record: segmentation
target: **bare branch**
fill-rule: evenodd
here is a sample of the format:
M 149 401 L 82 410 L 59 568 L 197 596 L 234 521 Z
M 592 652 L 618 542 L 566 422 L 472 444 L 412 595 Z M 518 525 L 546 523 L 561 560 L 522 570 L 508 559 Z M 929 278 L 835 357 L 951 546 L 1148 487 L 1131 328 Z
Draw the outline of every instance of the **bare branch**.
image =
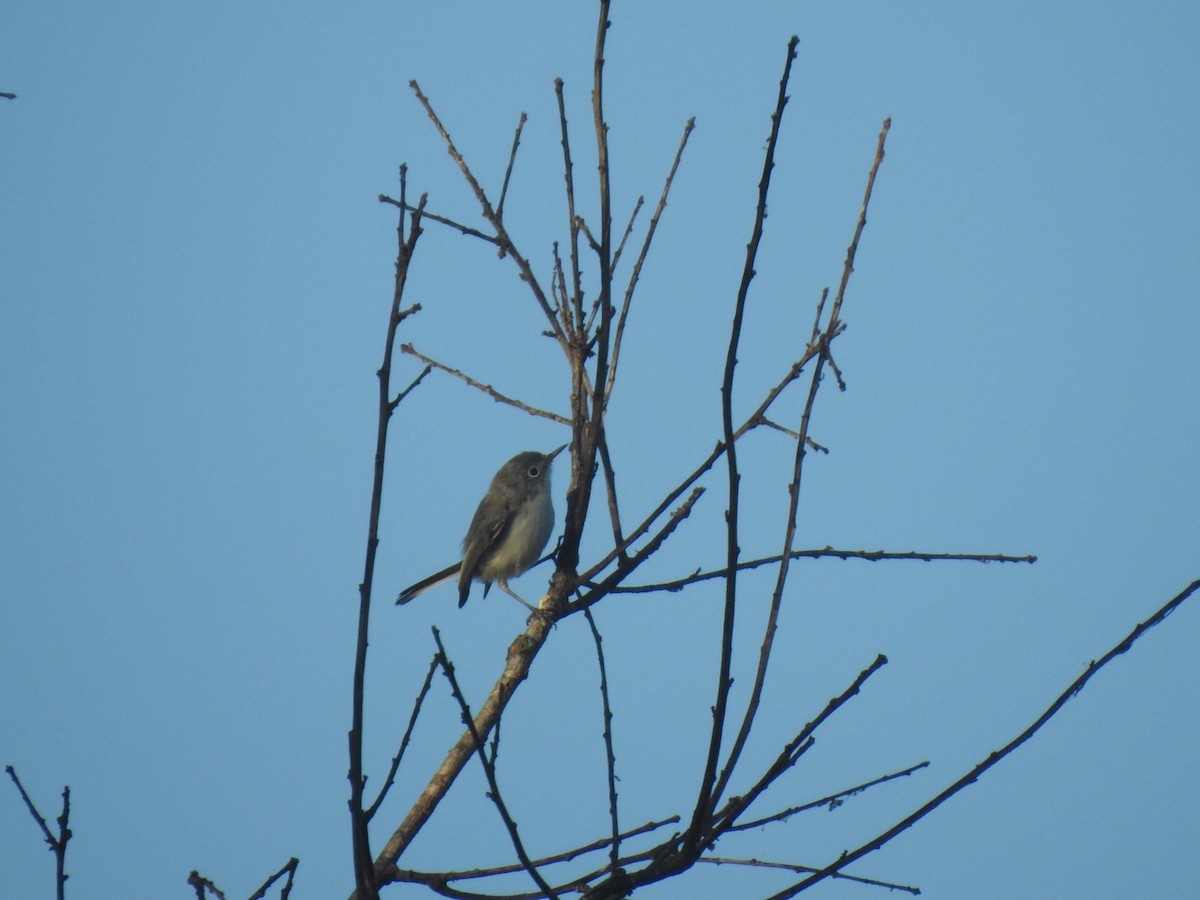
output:
M 871 788 L 902 777 L 906 777 L 930 765 L 927 760 L 899 771 L 885 775 L 798 806 L 788 808 L 773 814 L 755 820 L 734 824 L 726 830 L 732 832 L 746 830 L 786 820 L 797 813 L 819 808 L 835 809 L 842 805 L 845 799 L 863 792 Z
M 559 414 L 533 407 L 499 392 L 489 385 L 484 384 L 456 369 L 439 362 L 417 351 L 411 343 L 405 343 L 400 346 L 400 350 L 404 353 L 415 357 L 430 366 L 457 377 L 469 385 L 485 393 L 497 402 L 515 407 L 531 415 L 546 418 L 564 425 L 570 425 L 570 420 Z
M 472 739 L 490 789 L 489 796 L 498 811 L 509 834 L 515 850 L 525 869 L 547 898 L 557 899 L 557 895 L 545 880 L 529 857 L 520 838 L 516 823 L 512 818 L 501 795 L 496 777 L 495 767 L 485 751 L 484 739 L 477 730 L 467 702 L 458 684 L 452 663 L 447 656 L 438 628 L 434 626 L 431 631 L 438 648 L 438 661 L 450 685 L 454 697 L 461 709 L 463 720 Z
M 606 430 L 602 430 L 599 436 L 598 445 L 600 460 L 604 477 L 614 543 L 615 548 L 624 545 L 616 487 L 616 478 L 608 443 Z M 622 556 L 627 558 L 627 554 L 622 552 Z
M 616 248 L 613 255 L 613 270 L 616 271 L 626 243 L 632 232 L 634 224 L 644 204 L 644 196 L 639 196 L 631 213 L 624 232 L 621 239 Z
M 390 402 L 389 406 L 392 411 L 418 386 L 433 369 L 433 365 L 426 365 L 425 367 L 413 381 Z
M 722 857 L 702 856 L 698 861 L 704 863 L 709 863 L 719 865 L 735 865 L 779 869 L 790 871 L 797 873 L 814 872 L 819 871 L 812 867 L 788 863 L 765 861 L 752 858 L 748 859 L 739 859 Z M 921 893 L 920 888 L 858 876 L 848 875 L 838 872 L 835 877 L 869 886 L 883 887 L 889 890 L 897 890 L 916 895 Z
M 616 788 L 615 763 L 611 726 L 612 718 L 601 636 L 590 609 L 584 608 L 584 615 L 593 636 L 597 654 L 600 677 L 600 690 L 602 702 L 604 723 L 603 736 L 606 751 L 610 812 L 612 831 L 612 842 L 610 846 L 611 873 L 615 876 L 619 867 L 620 835 L 618 812 L 618 798 Z
M 410 86 L 446 144 L 448 152 L 468 182 L 475 194 L 485 217 L 494 229 L 497 242 L 503 252 L 510 256 L 517 265 L 522 279 L 529 285 L 544 313 L 556 338 L 565 346 L 565 339 L 559 322 L 527 259 L 519 252 L 507 232 L 500 217 L 488 199 L 486 193 L 474 175 L 416 81 L 412 79 Z
M 622 558 L 615 571 L 599 582 L 589 586 L 589 591 L 580 598 L 568 605 L 565 615 L 590 606 L 609 593 L 625 577 L 651 556 L 690 513 L 693 506 L 704 493 L 704 488 L 695 488 L 682 505 L 672 512 L 671 516 L 658 532 L 633 556 Z
M 835 861 L 810 877 L 772 896 L 769 900 L 786 900 L 812 885 L 836 873 L 848 865 L 883 846 L 959 792 L 979 779 L 984 773 L 1027 741 L 1051 719 L 1066 703 L 1083 689 L 1095 674 L 1117 657 L 1128 651 L 1145 633 L 1159 624 L 1200 588 L 1200 579 L 1194 581 L 1146 620 L 1138 625 L 1122 640 L 1097 661 L 1093 661 L 1077 679 L 1029 726 L 1019 735 L 999 750 L 993 752 L 970 771 L 913 812 L 877 836 L 854 850 L 844 853 Z
M 423 218 L 442 224 L 457 230 L 465 236 L 474 237 L 495 245 L 500 246 L 502 242 L 497 237 L 488 234 L 470 226 L 466 226 L 451 219 L 428 211 L 423 211 Z M 417 208 L 404 202 L 395 200 L 387 195 L 381 194 L 378 198 L 380 202 L 386 203 L 397 206 L 403 212 L 415 212 Z
M 724 794 L 748 739 L 760 704 L 791 561 L 797 522 L 804 462 L 808 449 L 808 437 L 812 413 L 823 376 L 823 369 L 826 362 L 836 371 L 828 347 L 838 327 L 838 315 L 851 269 L 855 249 L 864 227 L 872 185 L 883 155 L 883 146 L 887 131 L 886 126 L 880 137 L 876 157 L 869 176 L 867 188 L 840 288 L 827 327 L 819 342 L 822 349 L 810 377 L 810 385 L 801 417 L 794 458 L 792 479 L 788 488 L 789 501 L 784 531 L 784 539 L 776 581 L 765 626 L 754 683 L 747 701 L 743 720 L 713 793 L 714 804 Z M 841 376 L 837 373 L 838 384 L 845 388 Z
M 726 513 L 727 571 L 720 661 L 708 754 L 691 822 L 686 834 L 685 851 L 695 857 L 702 846 L 700 842 L 718 797 L 714 793 L 729 692 L 732 684 L 731 667 L 736 598 L 736 578 L 738 557 L 739 491 L 740 475 L 738 471 L 732 410 L 734 374 L 746 302 L 751 281 L 755 273 L 755 262 L 764 227 L 770 180 L 782 117 L 788 99 L 787 88 L 799 38 L 793 36 L 789 43 L 764 161 L 755 216 L 736 302 L 721 392 L 723 437 L 728 473 L 728 508 Z
M 526 871 L 520 863 L 490 867 L 448 872 L 428 873 L 405 869 L 395 871 L 395 880 L 426 884 L 433 886 L 450 882 L 492 877 Z M 611 847 L 612 837 L 607 837 L 571 850 L 533 860 L 534 864 L 541 868 L 554 864 L 573 860 L 581 856 Z M 653 821 L 620 834 L 620 840 L 625 841 L 679 822 L 679 816 L 673 816 L 662 820 Z M 575 881 L 585 881 L 596 876 L 596 872 Z M 621 862 L 626 865 L 632 858 L 625 858 Z
M 402 822 L 393 833 L 377 857 L 375 864 L 376 875 L 382 881 L 396 881 L 395 863 L 431 815 L 472 754 L 476 751 L 476 740 L 485 738 L 496 725 L 503 710 L 523 680 L 528 676 L 529 668 L 543 645 L 553 624 L 550 616 L 531 616 L 524 632 L 516 637 L 508 649 L 505 667 L 473 720 L 472 727 L 465 732 L 451 749 Z M 567 582 L 556 575 L 548 598 L 553 606 L 558 604 L 568 588 Z
M 194 869 L 189 875 L 187 883 L 195 889 L 198 900 L 204 900 L 206 892 L 213 894 L 219 900 L 226 900 L 224 893 L 210 880 L 201 875 Z
M 377 372 L 379 387 L 376 449 L 363 578 L 359 586 L 359 608 L 352 701 L 352 725 L 348 735 L 351 793 L 348 804 L 350 810 L 357 900 L 377 900 L 378 892 L 369 840 L 368 818 L 364 805 L 365 776 L 362 757 L 366 658 L 368 645 L 370 606 L 381 511 L 388 428 L 395 405 L 390 396 L 390 381 L 397 329 L 405 317 L 401 310 L 401 303 L 415 246 L 422 232 L 421 219 L 426 198 L 423 194 L 417 211 L 412 214 L 411 232 L 405 235 L 405 213 L 401 212 L 397 228 L 398 248 L 395 279 L 382 362 Z M 405 201 L 406 169 L 401 167 L 401 200 Z
M 293 856 L 279 871 L 273 874 L 248 900 L 263 900 L 266 895 L 266 891 L 278 880 L 286 874 L 287 878 L 280 891 L 280 900 L 288 900 L 292 888 L 296 870 L 300 861 Z
M 394 782 L 400 764 L 410 740 L 425 698 L 429 691 L 438 665 L 436 655 L 431 661 L 424 681 L 415 699 L 409 721 L 396 754 L 393 759 L 388 773 L 376 799 L 363 813 L 368 822 L 374 817 Z
M 568 218 L 568 229 L 570 237 L 570 253 L 572 280 L 572 287 L 570 294 L 573 304 L 573 314 L 574 330 L 578 335 L 584 332 L 582 276 L 579 259 L 578 228 L 574 190 L 573 167 L 571 156 L 563 90 L 564 86 L 561 78 L 556 78 L 554 82 L 560 120 L 561 143 L 564 157 L 564 176 Z M 564 282 L 564 294 L 567 289 Z
M 845 550 L 828 547 L 823 549 L 795 550 L 790 553 L 791 559 L 808 558 L 835 558 L 843 560 L 855 559 L 874 562 L 888 560 L 931 561 L 967 561 L 983 563 L 1037 563 L 1036 555 L 1015 556 L 996 554 L 942 553 L 911 551 L 906 552 Z M 643 593 L 657 591 L 676 592 L 692 584 L 726 576 L 726 569 L 722 568 L 693 574 L 673 581 L 644 585 L 616 586 L 611 589 L 613 593 Z M 743 571 L 778 563 L 781 557 L 777 555 L 738 563 L 738 570 Z
M 831 327 L 840 321 L 840 312 L 846 289 L 852 272 L 858 244 L 865 226 L 867 211 L 877 173 L 884 156 L 884 147 L 891 124 L 891 118 L 884 119 L 878 139 L 875 159 L 870 171 L 854 235 L 848 248 L 842 276 L 830 315 L 830 323 Z
M 631 304 L 632 298 L 659 222 L 667 204 L 667 199 L 689 137 L 696 123 L 693 116 L 686 124 L 670 170 L 665 180 L 658 204 L 651 219 L 638 257 L 634 265 L 625 293 L 613 343 L 612 365 L 605 394 L 611 398 L 615 380 L 624 330 Z M 615 268 L 620 252 L 619 248 L 613 264 Z M 641 197 L 637 206 L 641 207 Z
M 519 147 L 521 134 L 527 119 L 526 113 L 522 111 L 515 130 L 513 142 L 503 181 L 500 196 L 496 208 L 496 215 L 502 219 L 504 205 L 517 152 Z
M 56 900 L 64 900 L 65 892 L 65 884 L 69 877 L 65 870 L 65 862 L 67 845 L 73 834 L 69 826 L 70 806 L 70 786 L 64 786 L 62 793 L 62 810 L 57 819 L 58 835 L 52 833 L 45 819 L 40 813 L 26 791 L 12 765 L 6 765 L 5 770 L 17 788 L 28 810 L 41 829 L 45 841 L 55 856 L 56 868 Z
M 814 732 L 848 701 L 858 694 L 865 682 L 888 662 L 887 657 L 880 653 L 874 661 L 861 672 L 847 689 L 831 700 L 816 718 L 805 726 L 782 750 L 771 765 L 751 788 L 739 796 L 730 799 L 722 809 L 713 815 L 702 841 L 703 846 L 709 846 L 733 826 L 738 818 L 776 779 L 793 766 L 812 745 Z

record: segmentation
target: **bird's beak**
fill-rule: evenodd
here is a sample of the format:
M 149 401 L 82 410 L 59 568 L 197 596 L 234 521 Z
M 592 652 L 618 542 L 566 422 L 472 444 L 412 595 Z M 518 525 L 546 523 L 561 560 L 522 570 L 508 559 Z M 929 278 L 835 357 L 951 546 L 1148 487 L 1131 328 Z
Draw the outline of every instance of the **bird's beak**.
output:
M 545 455 L 545 465 L 551 463 L 556 456 L 569 446 L 565 444 Z

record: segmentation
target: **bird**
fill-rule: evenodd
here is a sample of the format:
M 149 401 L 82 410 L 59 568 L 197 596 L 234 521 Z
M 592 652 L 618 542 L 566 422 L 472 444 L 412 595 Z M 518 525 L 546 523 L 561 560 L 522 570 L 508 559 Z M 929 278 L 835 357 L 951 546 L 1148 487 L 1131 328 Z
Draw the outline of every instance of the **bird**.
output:
M 497 583 L 503 591 L 533 611 L 538 611 L 509 587 L 508 580 L 524 573 L 537 561 L 553 530 L 555 517 L 550 491 L 550 471 L 553 460 L 568 445 L 563 445 L 548 453 L 527 450 L 512 457 L 497 471 L 476 510 L 463 541 L 463 560 L 419 581 L 400 592 L 395 602 L 401 606 L 428 590 L 458 576 L 459 608 L 467 602 L 472 580 L 483 582 L 485 598 L 493 582 Z

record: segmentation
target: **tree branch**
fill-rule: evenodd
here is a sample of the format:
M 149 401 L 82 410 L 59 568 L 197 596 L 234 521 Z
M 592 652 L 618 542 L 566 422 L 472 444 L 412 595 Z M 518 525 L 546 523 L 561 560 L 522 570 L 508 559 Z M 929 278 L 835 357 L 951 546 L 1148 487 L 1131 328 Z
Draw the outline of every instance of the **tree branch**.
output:
M 701 849 L 700 842 L 717 799 L 714 790 L 729 693 L 732 683 L 730 675 L 736 602 L 736 579 L 739 548 L 738 541 L 739 482 L 732 408 L 734 375 L 746 302 L 751 281 L 755 274 L 755 262 L 764 227 L 770 180 L 783 112 L 788 99 L 787 88 L 799 38 L 793 36 L 788 45 L 786 59 L 766 150 L 751 238 L 747 248 L 743 272 L 737 295 L 721 393 L 723 436 L 727 463 L 729 503 L 726 515 L 727 548 L 727 572 L 720 663 L 708 753 L 697 799 L 685 840 L 686 853 L 695 857 Z
M 44 818 L 40 813 L 25 789 L 12 765 L 6 765 L 5 770 L 17 788 L 28 810 L 41 829 L 45 841 L 55 856 L 56 868 L 56 900 L 65 900 L 65 884 L 70 876 L 65 871 L 65 861 L 67 845 L 73 834 L 69 826 L 70 806 L 70 786 L 64 786 L 62 793 L 62 811 L 57 818 L 58 834 L 53 834 Z
M 514 848 L 523 866 L 547 898 L 556 900 L 557 894 L 544 879 L 528 855 L 520 838 L 516 823 L 512 818 L 500 793 L 494 765 L 485 751 L 484 740 L 476 728 L 467 701 L 458 684 L 454 671 L 454 667 L 447 655 L 438 629 L 435 625 L 431 630 L 438 649 L 438 661 L 450 685 L 454 697 L 461 709 L 463 720 L 467 727 L 485 774 L 490 790 L 489 796 L 496 807 L 508 832 Z
M 769 900 L 786 900 L 825 878 L 833 875 L 848 865 L 880 848 L 962 790 L 976 781 L 987 771 L 1027 741 L 1084 688 L 1094 675 L 1118 656 L 1128 651 L 1145 633 L 1159 624 L 1200 588 L 1200 579 L 1194 581 L 1146 620 L 1138 625 L 1122 640 L 1097 661 L 1093 661 L 1077 679 L 1029 726 L 1015 738 L 999 750 L 994 752 L 968 772 L 913 812 L 874 838 L 855 849 L 844 853 L 835 861 L 806 879 L 772 896 Z

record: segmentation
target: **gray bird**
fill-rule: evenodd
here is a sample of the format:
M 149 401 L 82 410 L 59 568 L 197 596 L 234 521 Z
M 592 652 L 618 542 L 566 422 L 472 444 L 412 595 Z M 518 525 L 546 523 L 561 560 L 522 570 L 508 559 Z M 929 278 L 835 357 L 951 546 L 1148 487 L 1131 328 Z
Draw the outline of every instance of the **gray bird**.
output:
M 554 513 L 550 490 L 550 470 L 553 459 L 568 445 L 564 445 L 548 453 L 528 451 L 517 454 L 500 468 L 476 510 L 463 542 L 463 560 L 421 580 L 400 593 L 396 601 L 397 605 L 406 603 L 422 593 L 458 575 L 459 608 L 466 603 L 472 579 L 484 582 L 484 597 L 494 581 L 502 590 L 532 610 L 537 610 L 508 587 L 507 581 L 524 573 L 535 563 L 548 541 L 554 526 Z

